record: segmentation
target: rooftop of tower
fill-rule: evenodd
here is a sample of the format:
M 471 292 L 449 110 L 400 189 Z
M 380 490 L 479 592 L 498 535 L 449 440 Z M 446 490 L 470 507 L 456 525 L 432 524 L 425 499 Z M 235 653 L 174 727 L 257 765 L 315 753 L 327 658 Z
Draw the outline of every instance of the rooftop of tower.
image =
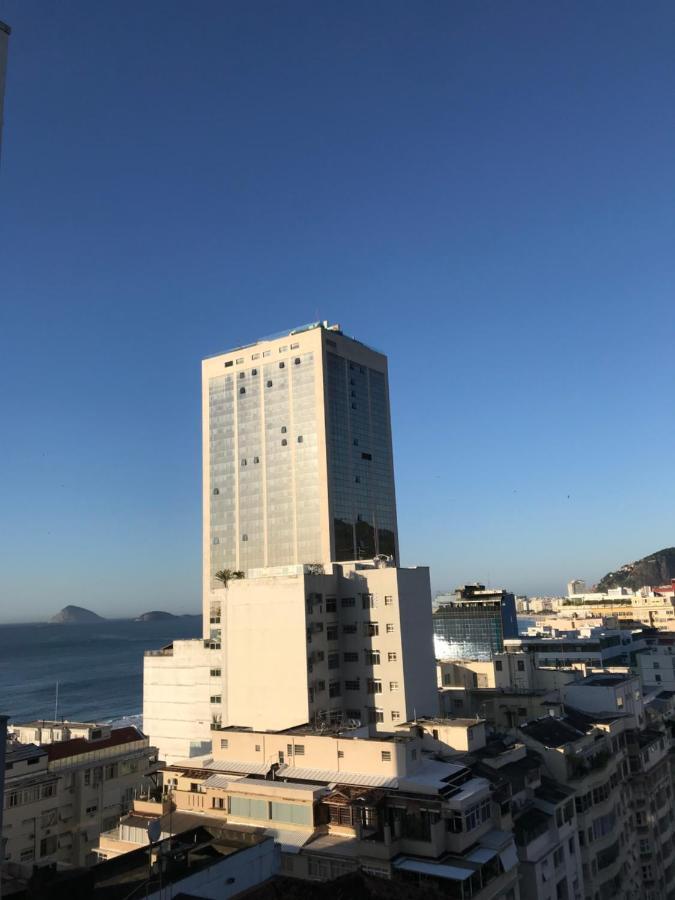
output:
M 290 337 L 296 336 L 308 331 L 319 328 L 342 336 L 361 345 L 374 352 L 384 355 L 380 350 L 364 343 L 351 335 L 345 334 L 340 325 L 336 323 L 332 324 L 327 320 L 322 320 L 299 326 L 289 330 L 285 330 L 272 334 L 264 336 L 253 342 L 227 349 L 218 353 L 209 355 L 204 359 L 212 359 L 227 354 L 251 348 L 263 343 Z

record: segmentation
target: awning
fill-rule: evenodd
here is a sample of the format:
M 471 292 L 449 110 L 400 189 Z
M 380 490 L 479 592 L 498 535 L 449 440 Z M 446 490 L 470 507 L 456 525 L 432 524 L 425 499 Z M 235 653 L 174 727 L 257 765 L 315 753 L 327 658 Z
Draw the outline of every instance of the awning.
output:
M 473 875 L 475 870 L 463 868 L 447 864 L 438 864 L 431 862 L 416 859 L 404 858 L 403 860 L 394 863 L 395 868 L 407 871 L 411 871 L 448 880 L 461 881 L 468 879 Z
M 276 842 L 280 845 L 283 852 L 288 853 L 299 853 L 303 846 L 310 839 L 314 832 L 312 831 L 297 831 L 290 829 L 284 829 L 266 828 L 266 834 L 273 836 Z
M 489 848 L 479 847 L 465 857 L 468 861 L 483 864 L 488 862 L 497 856 L 497 851 Z
M 518 865 L 518 861 L 517 852 L 514 844 L 512 843 L 499 852 L 499 856 L 506 873 Z

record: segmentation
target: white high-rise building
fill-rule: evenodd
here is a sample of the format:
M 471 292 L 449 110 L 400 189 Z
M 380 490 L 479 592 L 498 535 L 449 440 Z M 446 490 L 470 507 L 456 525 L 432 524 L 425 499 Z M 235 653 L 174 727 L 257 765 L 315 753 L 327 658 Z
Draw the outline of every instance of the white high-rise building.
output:
M 324 322 L 208 359 L 203 364 L 204 640 L 182 641 L 146 655 L 144 677 L 144 727 L 165 760 L 203 753 L 215 728 L 232 725 L 277 730 L 304 724 L 359 722 L 385 732 L 418 715 L 435 715 L 437 702 L 428 568 L 397 568 L 398 548 L 386 358 Z M 242 578 L 223 576 L 225 570 L 244 573 Z
M 214 575 L 220 569 L 251 571 L 262 568 L 371 559 L 379 554 L 397 558 L 397 530 L 386 357 L 324 322 L 313 324 L 203 361 L 203 553 L 205 590 L 220 586 Z

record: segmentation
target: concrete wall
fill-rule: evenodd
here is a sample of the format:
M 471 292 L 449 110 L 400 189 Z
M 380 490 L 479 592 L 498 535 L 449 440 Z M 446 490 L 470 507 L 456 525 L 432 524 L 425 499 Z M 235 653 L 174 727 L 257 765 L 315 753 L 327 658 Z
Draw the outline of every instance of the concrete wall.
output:
M 211 737 L 212 705 L 209 701 L 213 691 L 221 691 L 222 679 L 213 679 L 209 674 L 213 668 L 222 668 L 222 652 L 206 649 L 201 640 L 174 641 L 172 652 L 147 653 L 144 658 L 144 678 L 143 727 L 152 745 L 158 747 L 160 759 L 172 762 L 206 751 Z

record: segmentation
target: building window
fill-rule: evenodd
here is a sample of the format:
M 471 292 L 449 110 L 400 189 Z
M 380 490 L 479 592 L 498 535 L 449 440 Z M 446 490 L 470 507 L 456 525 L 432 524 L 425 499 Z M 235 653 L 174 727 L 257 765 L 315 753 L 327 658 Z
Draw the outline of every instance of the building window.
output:
M 297 437 L 297 442 L 299 443 L 303 443 L 303 436 L 301 435 Z
M 357 634 L 357 625 L 354 623 L 350 623 L 348 624 L 344 624 L 342 628 L 343 634 Z
M 270 350 L 263 351 L 263 355 L 262 353 L 263 358 L 268 357 L 271 355 L 271 350 Z
M 233 365 L 233 361 L 229 360 L 231 361 L 227 361 L 224 363 L 224 367 L 232 367 Z
M 384 599 L 384 602 L 385 606 L 392 606 L 393 604 L 393 597 L 388 595 L 386 595 Z
M 525 665 L 523 660 L 518 660 L 517 663 L 517 670 L 521 672 L 523 672 L 525 668 Z
M 357 405 L 356 403 L 352 403 L 351 406 L 352 409 L 355 410 L 357 409 Z
M 358 662 L 359 657 L 357 652 L 345 652 L 343 655 L 343 662 Z
M 400 718 L 400 712 L 396 710 L 392 710 L 391 713 L 391 717 L 393 721 L 398 721 Z
M 362 452 L 360 457 L 364 460 L 372 460 L 372 453 Z
M 219 495 L 219 488 L 214 488 L 213 491 L 213 495 Z
M 387 623 L 389 624 L 386 624 L 386 633 L 393 633 L 395 630 L 395 625 L 391 623 Z
M 252 354 L 251 358 L 252 360 L 256 360 L 260 358 L 260 353 L 258 352 L 253 354 Z
M 229 747 L 229 740 L 227 739 L 221 739 L 220 741 L 220 745 L 221 749 L 228 749 Z
M 382 693 L 382 682 L 377 679 L 368 679 L 368 693 L 373 694 Z
M 243 542 L 247 542 L 248 540 L 248 536 L 247 534 L 243 534 L 241 539 Z
M 241 466 L 243 467 L 247 465 L 247 460 L 244 458 L 242 458 L 241 461 Z
M 258 374 L 258 370 L 255 368 L 253 368 L 251 372 L 252 377 L 253 376 L 255 376 Z
M 258 456 L 254 456 L 253 460 L 254 464 L 259 464 L 259 458 Z
M 334 669 L 339 668 L 339 653 L 330 653 L 328 656 L 328 669 Z
M 355 446 L 359 446 L 359 442 L 358 438 L 354 438 L 353 441 L 353 445 Z
M 245 372 L 240 372 L 239 374 L 239 378 L 240 380 L 245 378 Z
M 395 652 L 388 652 L 388 662 L 393 662 L 397 661 L 397 653 Z
M 390 681 L 389 683 L 389 687 L 390 691 L 398 691 L 399 687 L 398 682 L 396 681 Z
M 346 608 L 355 607 L 355 597 L 348 597 L 346 598 L 342 598 L 340 604 L 342 608 Z
M 297 365 L 299 365 L 301 362 L 300 358 L 298 357 L 297 356 L 294 360 L 294 364 Z
M 365 622 L 363 630 L 366 637 L 379 636 L 379 626 L 377 622 Z
M 281 445 L 283 446 L 287 446 L 287 439 L 283 438 L 281 441 Z
M 286 345 L 279 347 L 278 353 L 288 352 L 288 346 Z
M 337 758 L 340 759 L 344 758 L 344 751 L 340 750 L 338 750 L 337 753 Z
M 273 381 L 271 380 L 267 380 L 266 385 L 269 389 L 270 388 L 273 386 Z
M 222 673 L 220 668 L 214 668 L 210 670 L 210 676 L 213 677 L 220 677 Z
M 373 595 L 369 593 L 362 594 L 362 608 L 367 609 L 374 608 L 376 604 Z
M 329 697 L 337 697 L 341 696 L 340 683 L 339 681 L 333 681 L 329 683 Z
M 213 704 L 220 704 L 221 702 L 221 695 L 212 695 L 210 698 L 210 702 Z
M 335 613 L 337 608 L 337 602 L 335 597 L 326 597 L 326 613 Z
M 496 660 L 495 663 L 495 670 L 499 672 L 501 672 L 503 667 L 502 665 L 502 661 L 500 660 Z
M 326 636 L 327 640 L 331 641 L 338 640 L 338 624 L 331 624 L 326 626 Z
M 219 537 L 214 537 L 213 539 L 213 543 L 214 545 L 218 545 L 219 543 Z
M 242 357 L 243 358 L 238 358 L 234 361 L 236 361 L 236 364 L 243 364 L 244 362 L 244 358 Z
M 380 650 L 375 650 L 367 649 L 364 650 L 365 662 L 366 665 L 380 665 Z
M 285 364 L 283 361 L 279 363 L 279 368 L 281 369 L 285 368 Z
M 391 761 L 391 752 L 389 751 L 383 751 L 385 750 L 381 751 L 381 760 L 384 761 Z
M 282 425 L 280 430 L 282 434 L 286 434 L 287 432 L 287 427 Z
M 359 678 L 351 680 L 345 680 L 345 689 L 353 691 L 360 691 L 360 680 Z

